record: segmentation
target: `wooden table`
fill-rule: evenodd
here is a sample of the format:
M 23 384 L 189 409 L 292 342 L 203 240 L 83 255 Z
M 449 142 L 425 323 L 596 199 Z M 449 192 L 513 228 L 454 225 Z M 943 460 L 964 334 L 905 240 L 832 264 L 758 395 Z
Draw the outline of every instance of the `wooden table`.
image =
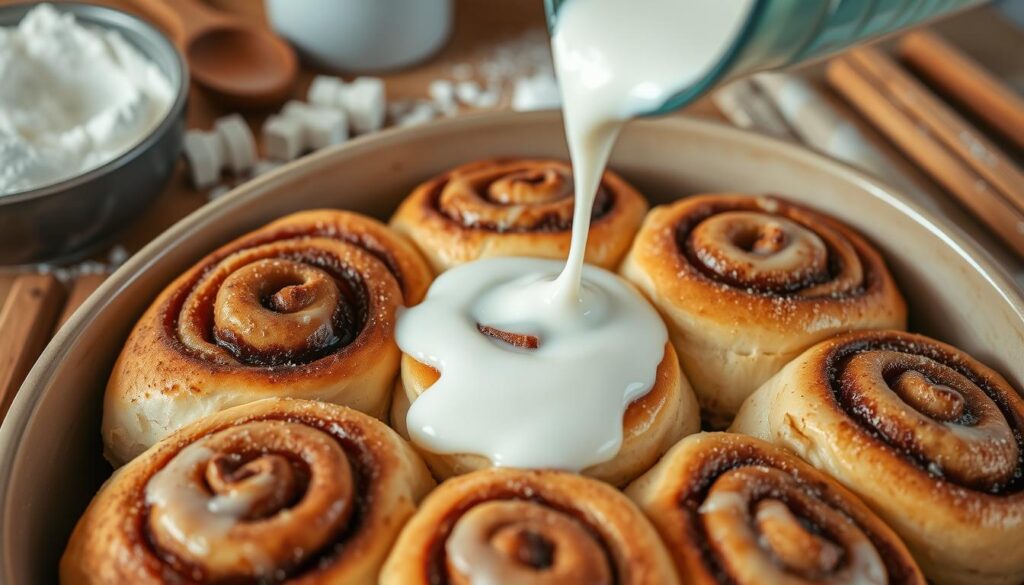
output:
M 427 98 L 427 85 L 434 79 L 451 77 L 452 68 L 460 63 L 477 64 L 489 57 L 497 47 L 532 33 L 544 40 L 544 14 L 541 0 L 455 0 L 455 25 L 452 38 L 434 58 L 416 67 L 384 75 L 389 99 Z M 984 8 L 937 25 L 938 30 L 1004 79 L 1015 79 L 1024 86 L 1024 59 L 1009 48 L 1024 46 L 1024 34 L 995 15 L 992 9 Z M 208 201 L 206 192 L 196 190 L 189 184 L 183 162 L 179 167 L 165 190 L 139 219 L 124 228 L 116 240 L 132 254 L 164 230 Z M 208 129 L 216 118 L 232 111 L 215 102 L 201 89 L 192 85 L 187 120 L 188 127 Z M 66 293 L 45 291 L 40 305 L 37 283 L 21 289 L 26 307 L 33 304 L 54 323 Z M 870 129 L 865 127 L 866 132 L 884 153 L 895 161 L 931 196 L 942 199 L 942 192 Z M 257 23 L 264 23 L 263 3 L 256 0 L 209 0 L 211 5 Z M 18 348 L 18 354 L 6 357 L 26 362 L 17 369 L 26 371 L 41 347 L 53 332 L 48 326 L 32 346 Z M 725 120 L 706 97 L 691 106 L 682 114 Z M 303 98 L 312 76 L 323 72 L 304 64 L 293 96 Z M 0 307 L 4 304 L 17 273 L 0 271 Z M 255 132 L 272 111 L 252 111 L 243 113 Z M 968 226 L 968 231 L 980 233 L 985 230 L 965 215 L 954 212 L 951 219 Z M 126 0 L 100 0 L 96 2 L 134 12 L 132 3 Z M 812 65 L 803 71 L 812 79 L 819 79 L 821 67 Z M 0 418 L 3 410 L 3 395 L 0 387 Z M 0 357 L 7 350 L 0 339 Z M 20 303 L 11 313 L 22 312 Z M 21 0 L 0 0 L 1 4 Z M 59 309 L 52 309 L 49 304 L 57 304 Z

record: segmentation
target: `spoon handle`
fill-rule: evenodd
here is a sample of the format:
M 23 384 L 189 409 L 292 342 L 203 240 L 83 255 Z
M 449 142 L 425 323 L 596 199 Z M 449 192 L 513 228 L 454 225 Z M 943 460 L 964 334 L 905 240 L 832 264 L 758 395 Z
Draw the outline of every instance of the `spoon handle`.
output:
M 163 30 L 180 49 L 185 46 L 185 32 L 183 23 L 179 13 L 169 8 L 163 0 L 132 0 L 132 2 L 145 18 L 151 21 L 159 28 Z
M 206 7 L 203 3 L 197 0 L 132 0 L 135 6 L 169 34 L 173 40 L 179 47 L 183 48 L 202 31 L 217 25 L 234 23 L 235 19 L 228 15 Z

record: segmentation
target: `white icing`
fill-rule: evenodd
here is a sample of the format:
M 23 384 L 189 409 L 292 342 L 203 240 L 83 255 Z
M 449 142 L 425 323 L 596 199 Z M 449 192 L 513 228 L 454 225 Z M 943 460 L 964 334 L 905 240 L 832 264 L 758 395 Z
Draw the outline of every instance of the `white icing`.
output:
M 78 24 L 72 15 L 44 3 L 30 11 L 16 28 L 0 28 L 0 195 L 45 186 L 88 171 L 107 163 L 137 144 L 163 119 L 174 97 L 173 89 L 158 68 L 117 33 Z
M 167 511 L 159 516 L 160 526 L 176 541 L 184 545 L 191 554 L 200 559 L 216 553 L 210 543 L 221 540 L 251 510 L 262 490 L 232 490 L 226 493 L 210 495 L 195 479 L 195 470 L 209 462 L 216 453 L 204 445 L 207 439 L 201 439 L 181 450 L 166 466 L 155 474 L 146 485 L 145 495 L 148 505 L 162 508 Z M 255 568 L 267 565 L 261 551 L 243 551 Z M 247 480 L 247 487 L 252 488 L 257 483 L 268 484 L 273 482 L 273 478 L 269 475 L 252 477 Z
M 748 500 L 736 492 L 719 490 L 711 493 L 700 506 L 698 510 L 699 514 L 709 514 L 724 510 L 739 510 L 744 511 L 748 509 L 749 505 Z
M 609 272 L 583 265 L 590 219 L 604 167 L 621 126 L 632 116 L 655 109 L 674 93 L 697 80 L 720 58 L 750 11 L 751 0 L 641 0 L 571 0 L 560 8 L 552 43 L 555 64 L 564 105 L 566 131 L 573 165 L 575 197 L 571 245 L 567 263 L 527 259 L 500 259 L 475 262 L 447 272 L 436 280 L 424 302 L 400 315 L 396 336 L 402 351 L 440 371 L 440 379 L 412 403 L 406 420 L 412 440 L 432 452 L 484 454 L 495 465 L 579 470 L 613 458 L 621 447 L 623 414 L 630 403 L 652 389 L 668 332 L 655 311 L 629 286 Z M 479 333 L 477 324 L 541 338 L 538 350 L 513 348 Z
M 146 485 L 146 501 L 149 505 L 175 511 L 160 516 L 161 527 L 176 541 L 183 544 L 190 553 L 200 558 L 210 554 L 209 535 L 224 536 L 236 523 L 239 515 L 209 510 L 210 496 L 203 491 L 194 479 L 194 470 L 212 459 L 214 452 L 202 445 L 202 441 L 197 441 L 179 452 L 165 467 L 155 474 Z
M 845 581 L 851 585 L 884 585 L 888 584 L 887 570 L 884 563 L 875 547 L 866 539 L 854 545 L 850 553 L 850 562 Z
M 721 58 L 746 19 L 752 0 L 643 0 L 624 2 L 620 0 L 568 0 L 559 10 L 552 40 L 554 62 L 563 98 L 565 125 L 575 181 L 575 219 L 589 217 L 601 175 L 621 127 L 630 117 L 655 110 L 674 94 L 699 80 Z M 586 246 L 588 222 L 574 221 L 569 261 L 562 276 L 567 294 L 574 293 Z
M 888 581 L 886 567 L 877 550 L 861 532 L 856 542 L 850 547 L 848 561 L 845 567 L 830 577 L 829 582 L 850 585 L 885 585 Z M 746 514 L 750 507 L 748 500 L 736 492 L 724 491 L 715 491 L 708 496 L 697 511 L 701 514 L 707 514 L 725 510 L 737 511 Z M 773 505 L 761 505 L 756 512 L 759 520 L 772 519 L 781 523 L 793 522 L 794 518 L 785 504 L 777 500 L 765 500 L 761 503 L 769 503 Z
M 263 496 L 272 486 L 275 480 L 272 476 L 263 474 L 246 479 L 246 491 L 232 490 L 225 494 L 217 494 L 212 497 L 207 504 L 207 510 L 214 515 L 238 519 L 244 517 L 253 507 L 257 499 Z
M 499 258 L 480 261 L 451 269 L 436 279 L 424 302 L 400 315 L 396 338 L 403 351 L 440 371 L 440 379 L 412 404 L 406 421 L 414 442 L 437 453 L 473 453 L 487 456 L 496 466 L 543 467 L 578 470 L 614 457 L 622 442 L 622 416 L 627 405 L 653 388 L 657 367 L 663 356 L 667 330 L 658 315 L 632 287 L 607 270 L 586 266 L 581 295 L 574 310 L 569 310 L 557 300 L 555 278 L 564 263 L 558 261 L 520 258 Z M 478 324 L 539 337 L 540 343 L 536 350 L 519 349 L 479 333 Z
M 643 0 L 628 2 L 617 0 L 568 0 L 559 9 L 552 42 L 554 63 L 562 95 L 566 132 L 574 172 L 575 204 L 572 240 L 568 262 L 560 278 L 564 297 L 576 297 L 590 223 L 579 219 L 590 217 L 601 176 L 615 140 L 623 124 L 631 117 L 657 109 L 675 93 L 698 81 L 723 55 L 747 17 L 753 0 Z

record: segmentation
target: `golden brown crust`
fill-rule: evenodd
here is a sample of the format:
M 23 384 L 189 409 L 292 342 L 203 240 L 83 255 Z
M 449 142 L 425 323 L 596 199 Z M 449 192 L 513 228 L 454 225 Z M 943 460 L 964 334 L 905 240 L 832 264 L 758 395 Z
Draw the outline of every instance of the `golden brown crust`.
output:
M 440 584 L 466 582 L 473 576 L 515 575 L 527 582 L 547 583 L 610 582 L 626 585 L 678 583 L 677 576 L 659 538 L 637 509 L 620 492 L 597 481 L 564 472 L 516 470 L 496 467 L 449 480 L 428 496 L 400 536 L 381 574 L 382 585 Z M 477 539 L 473 524 L 490 537 Z M 507 512 L 502 510 L 507 504 L 521 505 Z
M 404 522 L 413 514 L 417 503 L 433 486 L 433 480 L 413 450 L 383 423 L 348 408 L 316 402 L 285 399 L 267 399 L 219 412 L 181 429 L 117 471 L 99 492 L 78 524 L 61 561 L 61 580 L 65 585 L 130 583 L 141 584 L 201 582 L 255 582 L 261 579 L 292 583 L 375 583 L 380 566 Z M 170 530 L 174 526 L 189 528 L 181 531 Z M 211 512 L 219 502 L 221 512 Z
M 839 336 L 812 347 L 752 395 L 737 417 L 732 429 L 754 435 L 788 448 L 830 474 L 862 497 L 902 536 L 931 580 L 943 584 L 1016 584 L 1024 577 L 1024 511 L 1024 400 L 1003 377 L 958 349 L 921 335 L 892 331 L 864 331 Z
M 692 196 L 650 212 L 621 268 L 622 274 L 642 289 L 663 314 L 686 373 L 703 407 L 713 418 L 729 420 L 746 396 L 797 354 L 814 343 L 844 330 L 872 328 L 904 328 L 907 308 L 880 254 L 857 233 L 834 219 L 781 198 L 726 194 Z
M 684 582 L 688 585 L 861 582 L 886 582 L 892 584 L 925 584 L 924 578 L 899 538 L 852 493 L 789 453 L 754 438 L 726 433 L 702 433 L 682 439 L 655 467 L 628 487 L 626 494 L 637 503 L 660 532 Z M 857 581 L 856 575 L 873 579 Z
M 685 377 L 680 371 L 677 358 L 671 344 L 666 343 L 664 356 L 658 367 L 654 387 L 646 394 L 629 405 L 623 416 L 623 444 L 614 459 L 583 469 L 582 474 L 619 486 L 624 485 L 653 465 L 666 450 L 682 437 L 699 430 L 699 414 L 695 398 Z M 439 378 L 438 371 L 403 353 L 400 379 L 396 382 L 391 411 L 391 426 L 405 438 L 409 437 L 406 425 L 406 417 L 412 402 L 430 388 Z M 442 479 L 489 467 L 490 463 L 485 457 L 469 454 L 436 454 L 416 446 L 435 476 Z
M 422 300 L 431 279 L 430 269 L 412 245 L 376 220 L 345 211 L 321 210 L 292 214 L 229 243 L 200 261 L 165 289 L 136 324 L 114 368 L 107 389 L 104 418 L 104 437 L 110 458 L 123 463 L 181 425 L 216 410 L 270 396 L 313 398 L 344 404 L 378 416 L 384 413 L 399 354 L 393 335 L 396 311 L 406 298 L 410 304 Z
M 503 256 L 526 256 L 563 259 L 568 255 L 573 210 L 572 173 L 567 162 L 556 160 L 524 159 L 493 159 L 462 165 L 419 186 L 405 199 L 391 220 L 391 226 L 411 239 L 418 246 L 437 272 L 480 258 Z M 594 207 L 585 261 L 613 270 L 625 253 L 647 210 L 647 202 L 636 190 L 613 172 L 605 171 Z

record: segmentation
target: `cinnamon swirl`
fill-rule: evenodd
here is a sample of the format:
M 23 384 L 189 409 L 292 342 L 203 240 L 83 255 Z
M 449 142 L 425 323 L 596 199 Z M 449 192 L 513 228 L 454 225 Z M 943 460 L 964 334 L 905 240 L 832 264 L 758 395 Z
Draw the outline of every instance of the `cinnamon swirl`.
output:
M 76 527 L 61 562 L 61 582 L 67 585 L 260 582 L 376 584 L 379 570 L 401 528 L 434 482 L 412 449 L 381 422 L 345 407 L 318 402 L 284 399 L 266 399 L 213 414 L 182 429 L 120 469 L 101 489 Z
M 653 468 L 625 491 L 641 507 L 661 534 L 683 580 L 687 585 L 836 583 L 905 584 L 925 585 L 925 580 L 901 540 L 853 494 L 796 457 L 754 438 L 725 433 L 701 433 L 682 440 Z
M 622 266 L 621 273 L 644 291 L 664 315 L 684 370 L 713 426 L 728 422 L 747 395 L 807 347 L 838 332 L 856 329 L 905 327 L 906 309 L 901 295 L 880 254 L 857 233 L 832 218 L 779 198 L 720 194 L 691 197 L 651 211 Z
M 628 405 L 622 419 L 623 431 L 621 448 L 612 459 L 583 469 L 582 474 L 616 485 L 624 485 L 653 465 L 664 452 L 682 437 L 698 431 L 700 423 L 697 403 L 689 384 L 680 371 L 677 357 L 671 344 L 666 343 L 663 357 L 657 368 L 655 383 L 650 391 Z M 391 426 L 405 438 L 409 437 L 406 421 L 410 405 L 439 379 L 438 371 L 404 353 L 401 365 L 401 378 L 396 382 L 391 414 Z M 453 454 L 435 453 L 415 445 L 436 477 L 446 478 L 491 466 L 491 462 L 484 456 L 462 453 Z M 528 339 L 513 338 L 513 343 L 529 343 Z M 481 335 L 496 335 L 482 329 Z M 482 392 L 486 387 L 486 381 L 481 380 Z
M 812 347 L 762 386 L 743 406 L 731 429 L 761 437 L 795 452 L 860 495 L 902 536 L 929 578 L 937 584 L 1018 584 L 1024 577 L 1024 399 L 1002 376 L 958 349 L 921 335 L 890 331 L 864 331 L 839 336 Z
M 381 585 L 499 583 L 659 585 L 679 583 L 671 563 L 657 535 L 638 510 L 619 491 L 596 481 L 565 472 L 488 469 L 447 481 L 431 494 L 402 532 L 381 573 Z
M 271 396 L 308 398 L 343 404 L 380 417 L 385 412 L 400 354 L 393 337 L 397 307 L 422 300 L 431 279 L 429 268 L 410 243 L 375 220 L 349 212 L 322 210 L 293 214 L 239 238 L 207 256 L 168 286 L 138 321 L 114 367 L 107 388 L 104 409 L 103 434 L 109 458 L 116 463 L 125 462 L 180 426 L 217 410 Z
M 417 187 L 400 206 L 391 220 L 391 226 L 414 241 L 437 272 L 480 258 L 503 256 L 524 256 L 563 259 L 568 255 L 574 206 L 571 167 L 564 161 L 525 159 L 476 161 L 456 168 Z M 587 262 L 611 269 L 616 267 L 628 248 L 647 210 L 647 203 L 639 193 L 614 172 L 605 171 L 594 205 L 586 254 Z

